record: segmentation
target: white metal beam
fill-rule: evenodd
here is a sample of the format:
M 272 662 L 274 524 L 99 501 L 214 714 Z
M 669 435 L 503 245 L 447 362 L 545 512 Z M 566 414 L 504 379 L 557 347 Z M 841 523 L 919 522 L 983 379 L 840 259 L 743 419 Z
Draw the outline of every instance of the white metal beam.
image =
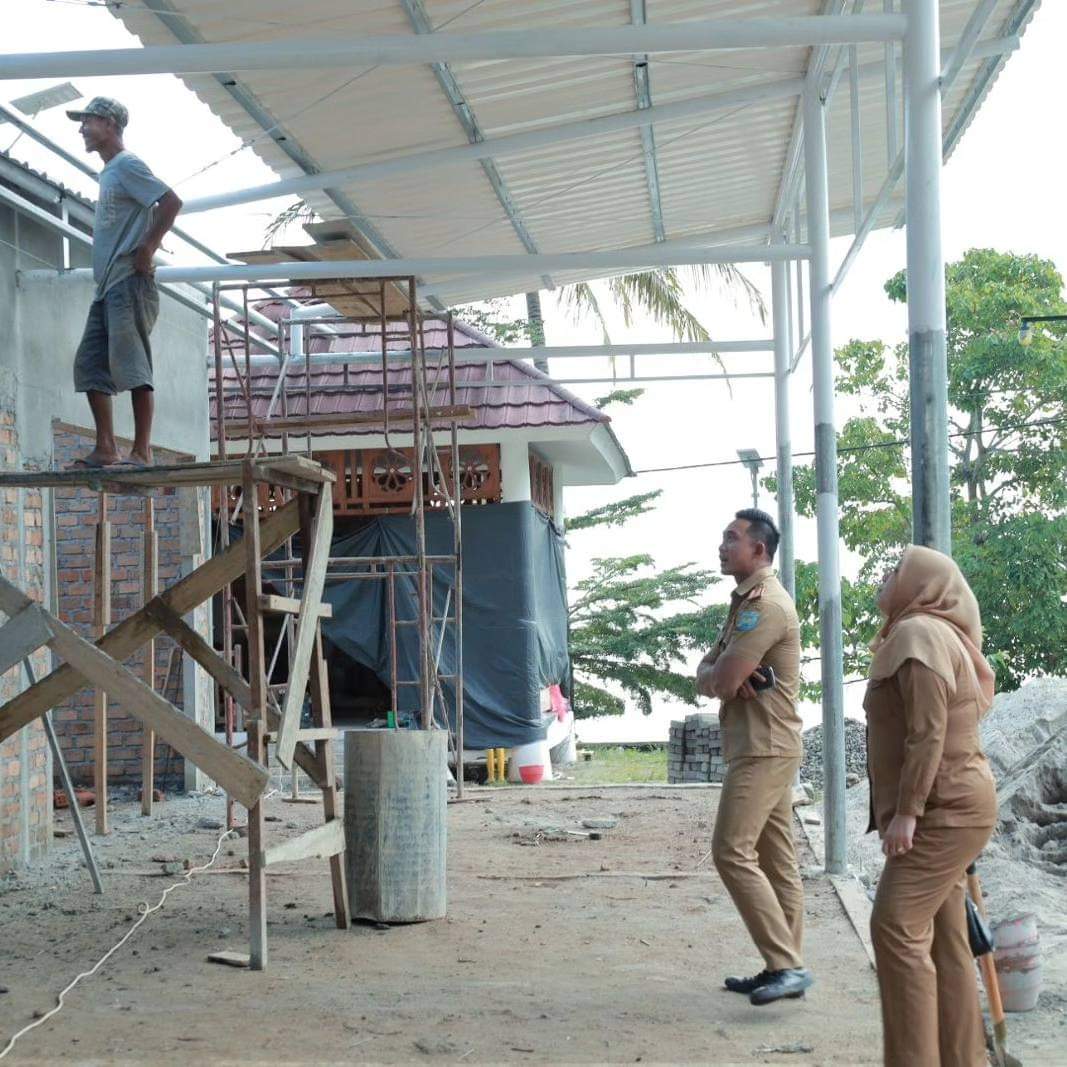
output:
M 828 874 L 844 873 L 847 846 L 845 820 L 842 620 L 839 541 L 837 452 L 834 410 L 834 366 L 831 333 L 831 289 L 829 271 L 829 225 L 825 109 L 815 80 L 803 97 L 803 137 L 808 235 L 813 251 L 810 286 L 817 513 L 819 618 L 823 724 L 825 866 Z
M 60 235 L 66 240 L 73 240 L 83 245 L 92 246 L 93 236 L 73 226 L 69 221 L 51 214 L 0 184 L 0 202 L 6 203 L 16 211 L 40 223 Z M 159 271 L 172 268 L 162 267 L 157 269 L 157 281 L 161 292 L 208 319 L 212 317 L 210 306 L 179 290 L 166 283 L 166 279 L 159 278 Z M 43 270 L 20 271 L 20 275 L 27 278 L 92 278 L 92 270 L 87 268 L 60 271 Z M 249 309 L 249 320 L 277 334 L 276 323 L 260 313 Z M 280 351 L 273 342 L 263 338 L 259 343 L 270 352 L 280 355 Z M 234 301 L 225 298 L 223 302 L 228 309 L 243 315 L 243 309 Z M 190 286 L 210 298 L 210 286 L 190 282 Z M 64 199 L 61 204 L 82 210 L 82 206 L 75 201 Z
M 904 45 L 904 68 L 907 240 L 907 310 L 908 314 L 913 541 L 951 554 L 951 510 L 949 463 L 945 285 L 941 225 L 942 119 L 939 53 L 939 9 L 937 0 L 903 0 L 910 22 Z
M 504 60 L 518 58 L 628 55 L 877 42 L 903 38 L 906 22 L 902 15 L 853 15 L 688 21 L 607 28 L 575 27 L 507 30 L 477 33 L 402 34 L 354 39 L 285 40 L 251 43 L 225 43 L 0 55 L 0 79 L 214 73 L 303 68 L 403 65 Z
M 388 260 L 354 260 L 189 266 L 167 266 L 156 269 L 156 279 L 161 282 L 275 282 L 343 278 L 390 278 L 442 274 L 460 276 L 448 278 L 449 282 L 462 282 L 462 272 L 520 271 L 524 269 L 535 274 L 550 271 L 639 270 L 662 265 L 692 265 L 708 263 L 770 262 L 779 259 L 801 259 L 809 257 L 809 248 L 804 245 L 782 245 L 778 246 L 738 245 L 707 248 L 683 243 L 666 242 L 618 250 L 536 255 L 494 255 L 446 258 L 412 258 Z
M 774 347 L 773 339 L 755 340 L 574 346 L 496 347 L 464 346 L 454 350 L 457 363 L 483 362 L 487 363 L 518 359 L 540 360 L 614 358 L 668 358 L 737 353 L 771 352 Z M 337 366 L 381 366 L 381 352 L 355 351 L 332 351 L 303 356 L 292 356 L 287 366 L 296 371 L 308 364 L 312 367 Z M 277 367 L 277 362 L 273 356 L 256 356 L 252 360 L 252 366 Z M 387 354 L 390 361 L 410 361 L 411 350 L 392 350 Z M 426 359 L 438 359 L 447 354 L 444 349 L 426 348 Z M 242 355 L 237 353 L 238 362 L 244 363 Z

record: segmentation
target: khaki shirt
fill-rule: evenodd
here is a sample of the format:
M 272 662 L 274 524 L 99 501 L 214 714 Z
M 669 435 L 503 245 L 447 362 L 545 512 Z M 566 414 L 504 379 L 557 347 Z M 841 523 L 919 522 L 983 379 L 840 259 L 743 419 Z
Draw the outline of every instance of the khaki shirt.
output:
M 773 668 L 776 679 L 774 688 L 759 692 L 754 700 L 732 699 L 722 701 L 719 714 L 723 740 L 723 757 L 728 760 L 752 756 L 802 756 L 801 720 L 796 710 L 799 683 L 800 629 L 794 603 L 771 569 L 766 567 L 739 584 L 732 594 L 731 607 L 715 648 L 704 657 L 698 670 L 712 666 L 726 651 Z
M 871 783 L 871 828 L 883 834 L 894 814 L 916 816 L 923 827 L 993 827 L 997 820 L 995 781 L 980 745 L 978 691 L 973 669 L 961 647 L 953 656 L 955 683 L 950 687 L 939 675 L 917 660 L 908 659 L 892 677 L 870 681 L 864 701 L 868 724 L 868 771 Z

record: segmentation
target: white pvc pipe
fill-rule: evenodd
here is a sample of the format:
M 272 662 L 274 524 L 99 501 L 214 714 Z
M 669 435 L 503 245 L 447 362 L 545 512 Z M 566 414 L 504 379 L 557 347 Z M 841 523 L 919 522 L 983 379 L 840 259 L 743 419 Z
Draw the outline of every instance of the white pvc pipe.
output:
M 280 40 L 267 42 L 152 46 L 136 48 L 0 55 L 0 79 L 214 73 L 288 69 L 474 62 L 525 58 L 583 56 L 615 56 L 770 47 L 787 47 L 886 41 L 902 38 L 906 26 L 903 16 L 869 15 L 707 20 L 605 28 L 576 27 L 508 30 L 474 33 L 403 34 L 356 39 Z
M 907 281 L 911 407 L 913 540 L 947 553 L 951 551 L 951 521 L 948 456 L 946 322 L 944 268 L 941 229 L 942 110 L 939 72 L 939 16 L 937 0 L 904 0 L 910 28 L 904 43 L 904 70 L 906 154 Z

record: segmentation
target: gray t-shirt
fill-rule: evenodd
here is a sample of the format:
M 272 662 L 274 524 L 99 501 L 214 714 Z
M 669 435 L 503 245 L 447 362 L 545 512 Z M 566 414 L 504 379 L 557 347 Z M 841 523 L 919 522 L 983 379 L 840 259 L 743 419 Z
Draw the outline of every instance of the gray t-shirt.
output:
M 170 188 L 155 176 L 140 158 L 125 149 L 106 164 L 99 176 L 99 195 L 95 211 L 92 260 L 96 291 L 94 299 L 101 299 L 109 288 L 134 273 L 133 254 L 141 243 L 152 222 L 153 206 Z

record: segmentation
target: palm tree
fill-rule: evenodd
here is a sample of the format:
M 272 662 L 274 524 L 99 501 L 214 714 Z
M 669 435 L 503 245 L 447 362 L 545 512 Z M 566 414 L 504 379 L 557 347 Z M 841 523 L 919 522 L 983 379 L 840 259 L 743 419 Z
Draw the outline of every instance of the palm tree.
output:
M 621 310 L 624 323 L 629 327 L 638 311 L 646 313 L 656 322 L 670 327 L 678 341 L 708 341 L 710 337 L 708 330 L 697 316 L 685 303 L 684 286 L 691 285 L 697 292 L 710 290 L 716 282 L 722 287 L 740 291 L 746 296 L 751 307 L 758 312 L 762 322 L 766 317 L 765 305 L 757 288 L 735 267 L 729 264 L 701 264 L 679 268 L 667 266 L 630 274 L 614 276 L 599 282 L 583 282 L 564 288 L 560 303 L 576 322 L 590 316 L 600 323 L 605 344 L 612 343 L 596 286 L 606 288 L 606 294 Z

